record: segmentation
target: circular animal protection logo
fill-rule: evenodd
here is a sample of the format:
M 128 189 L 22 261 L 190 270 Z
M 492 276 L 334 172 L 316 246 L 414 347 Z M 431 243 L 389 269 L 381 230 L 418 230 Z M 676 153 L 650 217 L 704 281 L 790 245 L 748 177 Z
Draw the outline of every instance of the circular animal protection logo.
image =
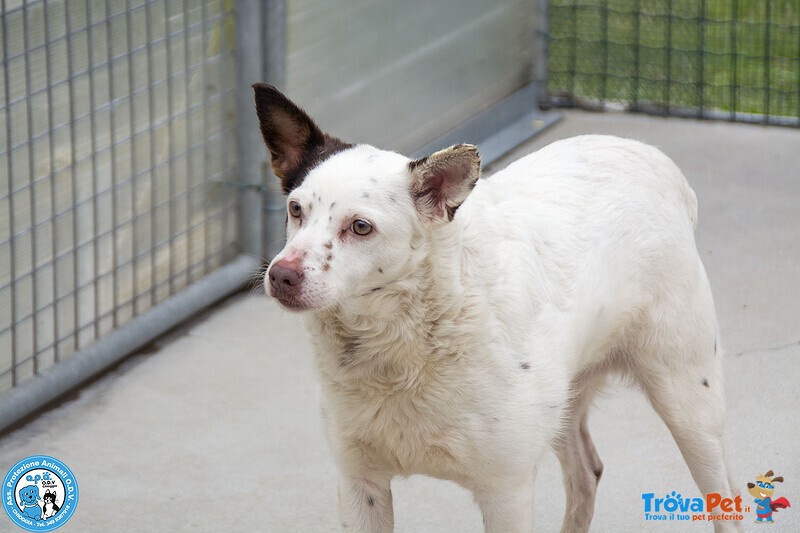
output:
M 74 474 L 64 463 L 52 457 L 41 455 L 36 455 L 24 459 L 13 466 L 4 478 L 2 489 L 4 510 L 14 524 L 27 531 L 38 532 L 49 532 L 57 529 L 66 523 L 75 511 L 78 501 L 78 487 Z

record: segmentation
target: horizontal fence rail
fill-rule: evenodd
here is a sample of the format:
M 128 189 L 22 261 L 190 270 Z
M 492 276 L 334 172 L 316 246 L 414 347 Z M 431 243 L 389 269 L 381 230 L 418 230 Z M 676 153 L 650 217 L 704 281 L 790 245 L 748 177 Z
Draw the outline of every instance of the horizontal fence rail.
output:
M 626 109 L 658 114 L 800 126 L 800 0 L 551 0 L 550 5 L 548 39 L 548 95 L 544 104 L 601 109 Z
M 236 76 L 233 2 L 173 0 L 7 0 L 2 3 L 0 90 L 0 277 L 0 399 L 38 375 L 49 372 L 107 336 L 151 312 L 189 287 L 240 258 L 237 229 L 238 190 L 226 185 L 236 159 Z M 241 284 L 230 281 L 228 291 Z

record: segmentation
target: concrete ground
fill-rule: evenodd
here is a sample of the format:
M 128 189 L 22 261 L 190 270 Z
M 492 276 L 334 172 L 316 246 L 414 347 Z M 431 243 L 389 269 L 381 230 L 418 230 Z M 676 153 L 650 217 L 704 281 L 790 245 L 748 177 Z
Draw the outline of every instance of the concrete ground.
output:
M 0 470 L 4 473 L 17 460 L 32 454 L 54 455 L 73 469 L 80 487 L 80 505 L 63 532 L 258 531 L 337 531 L 336 474 L 323 435 L 318 411 L 312 354 L 299 317 L 282 311 L 262 294 L 238 295 L 136 356 L 19 429 L 0 437 Z M 623 115 L 570 112 L 560 124 L 508 156 L 505 163 L 559 138 L 584 133 L 611 133 L 655 143 L 675 160 L 689 178 L 701 203 L 697 242 L 712 283 L 726 350 L 726 386 L 728 402 L 727 452 L 734 479 L 741 490 L 755 475 L 771 469 L 785 478 L 774 496 L 786 496 L 795 507 L 778 512 L 769 531 L 800 531 L 800 232 L 800 130 Z M 658 497 L 674 490 L 690 497 L 700 496 L 667 430 L 637 392 L 618 387 L 596 401 L 590 428 L 606 468 L 598 494 L 592 531 L 709 531 L 708 525 L 679 522 L 656 523 L 644 521 L 641 493 L 654 492 Z M 481 517 L 469 494 L 454 484 L 416 476 L 393 483 L 397 532 L 481 532 Z M 536 491 L 536 531 L 558 531 L 564 507 L 560 470 L 552 454 L 541 465 Z M 754 514 L 746 513 L 745 529 L 757 531 Z M 0 513 L 0 531 L 12 531 L 10 524 Z

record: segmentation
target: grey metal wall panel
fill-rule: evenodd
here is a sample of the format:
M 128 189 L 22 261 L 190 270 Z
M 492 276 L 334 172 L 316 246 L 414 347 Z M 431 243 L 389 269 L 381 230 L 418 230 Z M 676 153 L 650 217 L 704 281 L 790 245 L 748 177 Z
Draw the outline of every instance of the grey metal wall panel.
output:
M 446 0 L 442 1 L 340 0 L 322 2 L 311 0 L 289 0 L 287 4 L 287 34 L 286 91 L 318 120 L 323 128 L 350 141 L 365 142 L 407 152 L 446 132 L 482 110 L 531 82 L 535 0 Z

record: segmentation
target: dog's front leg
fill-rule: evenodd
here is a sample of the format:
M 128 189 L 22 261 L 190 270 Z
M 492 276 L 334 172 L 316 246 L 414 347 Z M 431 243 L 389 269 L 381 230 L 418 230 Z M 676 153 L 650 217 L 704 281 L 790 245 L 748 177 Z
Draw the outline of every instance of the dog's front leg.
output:
M 392 497 L 389 477 L 376 478 L 368 479 L 352 475 L 345 475 L 339 483 L 339 506 L 340 518 L 343 531 L 350 533 L 391 533 L 393 529 L 393 510 Z
M 522 480 L 509 480 L 508 485 L 476 490 L 474 493 L 476 501 L 481 509 L 486 533 L 531 533 L 533 526 L 533 499 L 534 481 L 533 477 Z

